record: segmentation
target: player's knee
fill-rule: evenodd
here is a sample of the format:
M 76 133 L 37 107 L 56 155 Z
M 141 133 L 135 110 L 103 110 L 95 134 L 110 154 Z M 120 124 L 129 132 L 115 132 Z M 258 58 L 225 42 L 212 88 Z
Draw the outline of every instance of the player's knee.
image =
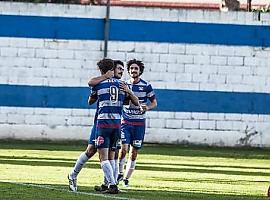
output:
M 134 148 L 133 147 L 130 155 L 130 159 L 133 161 L 135 161 L 137 157 L 138 153 L 138 149 Z
M 118 148 L 115 152 L 115 158 L 118 158 L 119 156 L 119 150 Z
M 127 150 L 122 148 L 119 153 L 119 157 L 118 155 L 119 159 L 123 159 L 126 155 L 127 154 Z
M 122 148 L 120 152 L 120 156 L 123 157 L 125 157 L 127 152 L 127 149 L 123 148 Z
M 131 154 L 130 159 L 131 161 L 135 161 L 137 157 L 137 154 Z
M 88 146 L 85 153 L 86 153 L 86 154 L 90 159 L 97 151 L 97 149 L 93 146 L 95 145 L 88 145 Z

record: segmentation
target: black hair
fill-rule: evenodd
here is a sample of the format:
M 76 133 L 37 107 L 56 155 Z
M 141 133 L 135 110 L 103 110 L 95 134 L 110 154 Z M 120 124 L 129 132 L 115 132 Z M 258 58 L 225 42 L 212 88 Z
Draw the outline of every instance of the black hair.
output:
M 131 60 L 130 59 L 127 63 L 127 70 L 129 71 L 131 65 L 133 64 L 137 64 L 139 66 L 140 70 L 140 74 L 141 76 L 144 70 L 144 65 L 142 61 L 134 59 Z
M 102 74 L 105 74 L 107 71 L 112 70 L 114 69 L 114 65 L 115 65 L 113 60 L 111 59 L 105 58 L 101 60 L 97 63 L 97 65 L 100 70 Z
M 124 67 L 124 63 L 122 61 L 118 60 L 114 60 L 114 63 L 115 67 L 114 65 L 115 69 L 117 65 L 120 65 Z

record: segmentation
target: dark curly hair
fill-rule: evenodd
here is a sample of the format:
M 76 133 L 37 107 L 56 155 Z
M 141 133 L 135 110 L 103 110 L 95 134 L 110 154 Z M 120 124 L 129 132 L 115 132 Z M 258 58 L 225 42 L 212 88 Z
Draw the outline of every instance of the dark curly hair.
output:
M 111 59 L 105 58 L 101 60 L 97 63 L 97 65 L 103 75 L 104 74 L 108 71 L 111 70 L 113 70 L 115 65 L 113 60 Z
M 127 62 L 127 70 L 129 71 L 131 65 L 133 64 L 137 64 L 139 66 L 140 70 L 140 75 L 142 75 L 144 71 L 144 63 L 142 61 L 134 59 L 130 60 Z
M 114 60 L 114 66 L 115 64 L 114 68 L 115 67 L 118 65 L 124 66 L 124 63 L 122 61 L 118 60 Z

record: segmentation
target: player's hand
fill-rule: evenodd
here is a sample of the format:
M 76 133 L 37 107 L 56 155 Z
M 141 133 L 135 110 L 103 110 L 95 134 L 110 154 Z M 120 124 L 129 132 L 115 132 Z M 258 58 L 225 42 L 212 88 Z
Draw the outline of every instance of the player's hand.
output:
M 140 106 L 140 110 L 143 114 L 144 113 L 149 110 L 147 105 L 145 104 L 141 104 Z
M 105 77 L 108 79 L 113 77 L 114 75 L 114 70 L 110 70 L 105 73 Z
M 120 90 L 121 90 L 129 94 L 130 94 L 131 91 L 126 83 L 122 82 L 120 82 Z

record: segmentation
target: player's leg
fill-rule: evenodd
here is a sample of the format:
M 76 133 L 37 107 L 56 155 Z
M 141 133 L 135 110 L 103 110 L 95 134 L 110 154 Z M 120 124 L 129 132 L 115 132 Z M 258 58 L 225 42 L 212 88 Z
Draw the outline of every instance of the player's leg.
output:
M 137 156 L 138 154 L 139 149 L 141 149 L 143 144 L 145 132 L 145 126 L 134 126 L 132 130 L 131 139 L 131 145 L 129 153 L 129 159 L 128 159 L 125 173 L 123 181 L 124 185 L 124 186 L 128 187 L 129 185 L 129 179 L 132 175 L 135 169 Z
M 115 178 L 116 169 L 115 168 L 115 152 L 117 149 L 117 144 L 120 138 L 120 129 L 114 129 L 114 130 L 111 135 L 110 140 L 110 145 L 109 156 L 109 160 L 113 169 L 114 175 L 115 184 L 113 184 L 113 183 L 109 185 L 107 193 L 115 194 L 119 193 L 119 190 L 117 186 L 117 182 Z
M 115 181 L 116 181 L 114 174 L 115 176 L 115 151 L 113 151 L 109 150 L 109 154 L 108 158 L 112 168 L 113 172 L 113 176 Z
M 106 192 L 114 194 L 116 193 L 119 193 L 119 190 L 117 186 L 117 182 L 115 178 L 115 150 L 110 150 L 109 153 L 109 161 L 111 165 L 113 171 L 113 175 L 115 182 L 115 184 L 111 183 L 110 185 L 109 183 L 108 191 Z
M 69 185 L 69 189 L 74 192 L 77 191 L 77 177 L 81 170 L 85 164 L 96 152 L 97 151 L 95 147 L 95 133 L 96 127 L 94 126 L 91 131 L 90 137 L 89 138 L 88 145 L 85 152 L 81 153 L 81 154 L 77 160 L 72 170 L 68 175 Z
M 117 179 L 117 180 L 119 183 L 122 179 L 123 181 L 124 169 L 126 161 L 126 155 L 128 151 L 129 147 L 129 144 L 123 144 L 122 143 L 121 148 L 119 152 L 119 173 Z
M 100 185 L 95 185 L 94 188 L 95 191 L 101 192 L 104 193 L 102 192 L 107 192 L 109 187 L 109 182 L 104 175 L 103 179 L 103 183 Z
M 69 189 L 74 192 L 77 191 L 77 177 L 81 170 L 85 164 L 96 152 L 96 150 L 94 146 L 90 144 L 87 147 L 86 151 L 82 153 L 81 154 L 77 160 L 75 164 L 73 169 L 72 170 L 68 175 L 69 183 Z
M 109 149 L 108 159 L 110 163 L 111 167 L 113 171 L 113 176 L 116 183 L 115 173 L 116 175 L 116 168 L 115 170 L 116 164 L 115 159 L 116 157 L 115 152 L 118 151 L 117 146 L 117 142 L 119 141 L 120 137 L 120 131 L 119 129 L 115 129 L 110 136 L 110 140 Z M 109 182 L 105 176 L 104 179 L 104 183 L 100 186 L 95 186 L 95 189 L 96 191 L 114 193 L 118 193 L 119 191 L 117 187 L 110 185 L 114 185 L 111 181 L 109 186 Z M 118 173 L 117 174 L 118 176 Z
M 74 166 L 74 167 L 70 173 L 69 176 L 73 179 L 77 178 L 78 175 L 85 164 L 96 152 L 96 149 L 94 145 L 90 144 L 88 144 L 86 151 L 81 153 L 81 154 L 77 160 Z
M 104 175 L 109 183 L 109 184 L 116 185 L 116 183 L 113 175 L 113 171 L 112 167 L 108 158 L 109 158 L 110 137 L 110 133 L 113 131 L 110 129 L 98 128 L 97 131 L 97 135 L 96 144 L 97 150 L 99 154 L 100 164 L 101 162 L 101 167 L 104 173 Z
M 125 174 L 123 180 L 123 185 L 126 187 L 130 186 L 129 185 L 129 179 L 133 173 L 135 169 L 137 156 L 138 154 L 138 149 L 137 149 L 132 146 L 130 148 L 128 161 L 127 162 Z
M 119 154 L 119 174 L 117 180 L 118 182 L 122 180 L 123 178 L 125 162 L 126 162 L 126 155 L 129 149 L 129 146 L 131 139 L 130 140 L 131 135 L 130 130 L 130 125 L 124 124 L 122 124 L 121 129 L 121 139 L 122 143 L 121 148 Z
M 110 163 L 108 159 L 108 156 L 109 148 L 98 148 L 99 157 L 100 159 L 101 167 L 104 173 L 104 175 L 106 178 L 106 179 L 109 183 L 110 184 L 114 184 L 114 185 L 116 184 L 115 181 L 113 174 L 113 170 Z
M 104 192 L 115 194 L 119 193 L 119 190 L 117 186 L 116 181 L 114 177 L 114 169 L 115 165 L 114 160 L 115 156 L 116 144 L 120 137 L 120 129 L 98 129 L 102 132 L 104 132 L 103 134 L 99 134 L 99 130 L 98 132 L 99 138 L 98 136 L 97 141 L 103 141 L 103 145 L 102 143 L 98 143 L 97 146 L 101 163 L 102 168 L 107 181 L 109 182 L 108 190 Z M 105 139 L 100 138 L 99 140 L 100 135 L 107 136 L 103 138 Z M 103 150 L 107 149 L 106 150 L 106 151 Z
M 113 135 L 112 140 L 113 142 L 111 144 L 111 150 L 114 151 L 114 157 L 111 157 L 111 160 L 113 160 L 111 163 L 114 170 L 114 177 L 118 185 L 117 177 L 118 179 L 119 169 L 119 165 L 118 160 L 119 152 L 121 148 L 122 143 L 121 140 L 121 131 L 122 130 L 118 129 L 116 131 L 115 129 L 115 134 Z
M 119 152 L 121 148 L 121 142 L 118 142 L 117 147 L 115 151 L 114 163 L 115 163 L 114 177 L 118 184 L 117 177 L 118 179 L 119 169 L 119 161 L 118 163 Z

